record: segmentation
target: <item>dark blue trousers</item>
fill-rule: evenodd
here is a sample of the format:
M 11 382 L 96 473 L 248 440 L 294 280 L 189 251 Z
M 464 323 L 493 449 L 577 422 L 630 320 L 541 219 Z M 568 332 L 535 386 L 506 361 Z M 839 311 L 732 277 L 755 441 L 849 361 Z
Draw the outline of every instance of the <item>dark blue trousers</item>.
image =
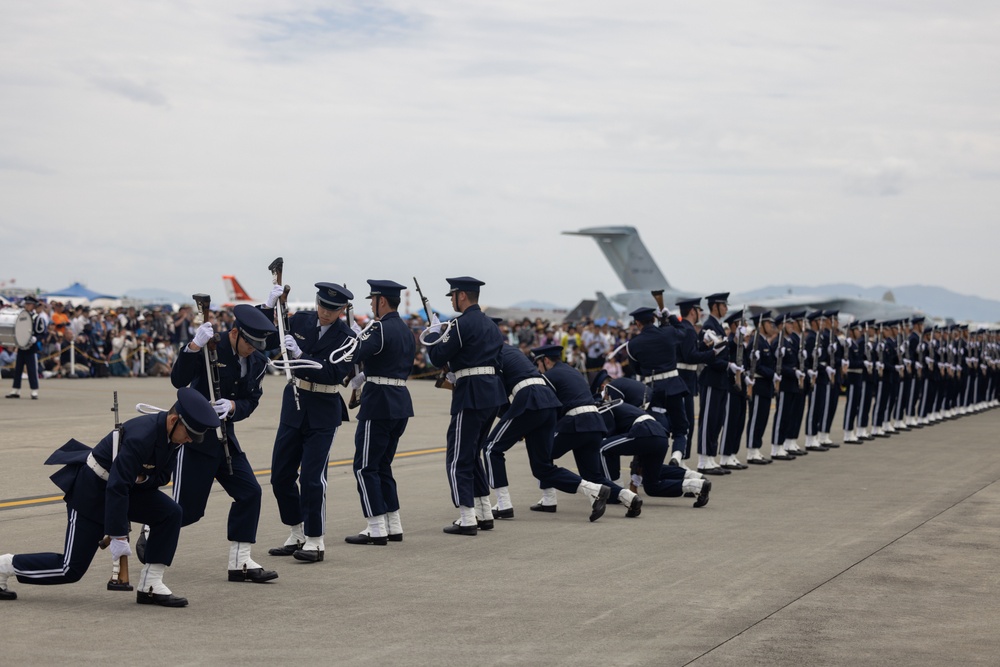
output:
M 648 496 L 661 497 L 678 497 L 682 495 L 682 484 L 686 471 L 678 466 L 663 466 L 669 446 L 666 438 L 658 436 L 648 436 L 637 438 L 631 438 L 627 434 L 606 439 L 601 448 L 605 473 L 608 478 L 617 478 L 620 473 L 620 458 L 624 455 L 634 456 L 643 472 L 643 489 Z
M 261 505 L 262 489 L 244 452 L 232 451 L 232 475 L 228 473 L 224 452 L 214 433 L 209 433 L 200 445 L 184 445 L 179 449 L 174 475 L 173 498 L 183 509 L 183 527 L 192 524 L 203 518 L 213 481 L 218 480 L 219 484 L 233 500 L 228 517 L 227 536 L 230 541 L 255 543 Z
M 46 552 L 14 555 L 13 564 L 18 581 L 25 584 L 50 585 L 73 583 L 80 580 L 88 569 L 98 549 L 98 544 L 105 536 L 103 522 L 96 522 L 81 515 L 74 509 L 67 507 L 68 520 L 63 553 Z M 128 517 L 133 522 L 149 525 L 151 529 L 145 553 L 146 562 L 170 565 L 176 549 L 181 526 L 182 510 L 171 498 L 158 490 L 131 493 Z
M 700 455 L 712 457 L 716 456 L 718 452 L 718 440 L 726 417 L 726 398 L 728 394 L 728 389 L 722 389 L 714 387 L 704 386 L 700 388 L 700 408 L 698 430 L 698 451 Z
M 514 446 L 519 440 L 524 439 L 532 474 L 539 482 L 540 488 L 553 488 L 568 493 L 576 493 L 582 477 L 554 464 L 552 456 L 557 413 L 555 408 L 540 410 L 528 410 L 512 419 L 502 418 L 490 434 L 483 455 L 489 485 L 494 489 L 509 486 L 504 453 Z
M 485 445 L 490 428 L 498 412 L 498 407 L 481 409 L 465 409 L 452 416 L 447 435 L 446 468 L 452 501 L 455 506 L 474 507 L 474 498 L 490 495 L 490 490 L 480 456 L 480 452 Z
M 396 485 L 391 466 L 401 437 L 405 431 L 409 418 L 394 419 L 364 420 L 358 423 L 355 435 L 355 453 L 353 467 L 362 508 L 365 517 L 372 517 L 396 511 L 400 508 Z
M 283 424 L 279 425 L 272 455 L 272 469 L 271 482 L 282 523 L 291 526 L 303 523 L 306 537 L 319 537 L 325 535 L 327 474 L 330 450 L 338 428 L 313 429 L 304 424 L 299 429 Z
M 17 349 L 15 364 L 12 389 L 20 389 L 22 382 L 22 372 L 27 369 L 28 380 L 30 389 L 37 390 L 39 385 L 38 381 L 36 351 L 34 347 L 27 350 Z

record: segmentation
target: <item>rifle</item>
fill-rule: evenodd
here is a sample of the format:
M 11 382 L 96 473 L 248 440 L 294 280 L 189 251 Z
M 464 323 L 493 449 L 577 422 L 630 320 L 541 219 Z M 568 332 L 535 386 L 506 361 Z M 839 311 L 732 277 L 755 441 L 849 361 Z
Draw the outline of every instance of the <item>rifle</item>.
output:
M 432 316 L 433 312 L 429 304 L 429 301 L 421 289 L 415 275 L 413 279 L 416 291 L 417 291 L 423 307 L 428 326 L 429 327 L 432 320 Z M 448 367 L 446 363 L 440 370 L 435 382 L 435 388 L 453 389 L 452 383 L 447 379 Z
M 349 409 L 353 409 L 359 407 L 361 402 L 360 397 L 361 389 L 357 388 L 352 390 L 348 404 Z M 343 382 L 343 386 L 348 386 L 351 380 L 361 372 L 359 364 L 354 364 L 352 373 L 347 376 Z M 354 319 L 353 304 L 349 301 L 346 308 L 346 318 L 350 326 L 356 321 Z M 348 288 L 345 282 L 344 287 Z
M 801 390 L 805 388 L 806 360 L 808 357 L 806 350 L 806 337 L 807 329 L 811 329 L 808 324 L 808 321 L 804 316 L 800 323 L 802 330 L 799 340 L 800 347 L 799 354 L 799 371 L 804 376 L 797 381 Z
M 736 340 L 736 359 L 732 361 L 738 365 L 743 365 L 744 350 L 745 346 L 744 337 L 741 331 L 745 326 L 745 318 L 746 306 L 744 305 L 743 310 L 743 314 L 736 323 L 736 329 L 734 333 Z M 742 373 L 736 373 L 734 376 L 734 381 L 738 389 L 743 389 Z
M 129 581 L 128 557 L 123 555 L 118 559 L 113 560 L 111 577 L 107 583 L 107 590 L 114 591 L 130 591 L 135 590 Z M 118 452 L 123 431 L 123 426 L 120 422 L 118 392 L 114 390 L 114 401 L 111 410 L 114 414 L 115 424 L 112 436 L 112 461 L 117 458 Z M 99 543 L 99 547 L 103 550 L 109 546 L 112 538 L 106 535 Z
M 880 322 L 878 332 L 879 356 L 878 361 L 882 368 L 878 371 L 881 378 L 884 372 L 885 358 L 885 351 L 886 345 L 884 335 L 884 325 Z
M 781 376 L 784 354 L 782 348 L 784 333 L 784 323 L 782 323 L 777 340 L 777 344 L 775 350 L 776 365 L 774 378 L 775 378 L 774 384 L 776 392 L 780 390 Z
M 206 376 L 210 381 L 209 388 L 209 399 L 212 403 L 221 398 L 221 383 L 218 366 L 217 343 L 220 335 L 216 332 L 203 349 L 206 367 Z M 216 430 L 217 436 L 224 450 L 227 471 L 229 475 L 233 475 L 231 454 L 230 452 L 226 424 L 224 419 L 220 419 L 220 425 Z M 211 299 L 209 295 L 200 293 L 192 295 L 192 298 L 201 312 L 203 321 L 208 323 L 210 312 L 210 303 Z
M 762 319 L 759 319 L 751 342 L 751 349 L 750 360 L 748 368 L 749 377 L 754 381 L 756 377 L 756 371 L 758 363 L 757 355 L 758 351 L 758 344 L 760 329 L 763 324 Z M 747 392 L 748 398 L 752 396 L 753 385 L 747 385 Z
M 658 307 L 661 312 L 665 310 L 663 295 L 664 291 L 663 288 L 658 290 L 651 290 L 651 293 Z M 661 326 L 668 324 L 668 317 L 664 314 L 660 314 L 658 311 L 657 318 Z
M 283 293 L 276 304 L 277 314 L 277 323 L 281 355 L 284 362 L 286 379 L 287 383 L 292 385 L 296 410 L 301 410 L 298 388 L 294 383 L 288 355 L 284 340 L 285 334 L 288 329 L 288 323 L 286 306 L 287 296 L 290 290 L 289 286 L 285 284 Z M 272 274 L 273 285 L 282 285 L 283 258 L 278 256 L 268 267 Z

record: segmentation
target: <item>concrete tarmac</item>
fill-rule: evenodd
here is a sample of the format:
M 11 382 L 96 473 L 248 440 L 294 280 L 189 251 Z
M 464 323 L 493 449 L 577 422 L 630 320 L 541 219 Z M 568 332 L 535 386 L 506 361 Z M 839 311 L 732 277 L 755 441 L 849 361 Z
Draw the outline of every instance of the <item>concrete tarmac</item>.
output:
M 447 491 L 443 451 L 450 396 L 427 382 L 410 382 L 418 417 L 411 419 L 395 465 L 402 505 L 404 541 L 380 547 L 346 545 L 342 538 L 365 527 L 351 470 L 354 423 L 345 424 L 334 442 L 329 473 L 326 561 L 312 565 L 266 555 L 286 538 L 266 475 L 284 378 L 268 377 L 259 410 L 236 428 L 265 492 L 254 558 L 281 575 L 271 584 L 228 583 L 226 525 L 229 498 L 217 485 L 203 520 L 183 530 L 177 556 L 164 581 L 191 604 L 179 610 L 136 605 L 134 593 L 106 592 L 111 557 L 101 551 L 84 580 L 69 586 L 33 586 L 10 582 L 20 599 L 0 602 L 2 665 L 140 661 L 152 665 L 261 664 L 442 665 L 897 665 L 1000 664 L 1000 438 L 1000 411 L 994 410 L 895 436 L 715 478 L 709 506 L 693 510 L 690 499 L 647 499 L 640 517 L 626 520 L 622 506 L 611 506 L 600 521 L 588 523 L 589 507 L 583 497 L 561 494 L 556 515 L 527 511 L 540 497 L 521 445 L 508 456 L 516 517 L 474 537 L 444 535 L 440 529 L 457 517 Z M 0 552 L 62 551 L 66 513 L 43 459 L 72 436 L 92 446 L 112 428 L 112 391 L 117 389 L 125 418 L 139 401 L 169 408 L 174 394 L 166 378 L 44 381 L 40 400 L 0 400 L 0 448 L 4 462 L 0 496 Z

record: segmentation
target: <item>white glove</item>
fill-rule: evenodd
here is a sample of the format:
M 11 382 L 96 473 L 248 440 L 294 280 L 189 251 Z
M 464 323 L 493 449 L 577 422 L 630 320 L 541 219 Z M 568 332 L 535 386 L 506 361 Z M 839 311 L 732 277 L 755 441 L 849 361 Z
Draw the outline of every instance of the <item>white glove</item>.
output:
M 36 336 L 32 335 L 30 338 L 29 343 L 31 345 L 33 345 L 38 342 L 36 341 L 38 340 Z
M 776 373 L 772 378 L 773 383 L 776 388 L 780 383 L 780 379 L 781 381 L 780 375 Z
M 362 329 L 358 323 L 352 318 L 350 329 L 357 335 L 361 335 Z
M 864 361 L 863 363 L 866 370 L 870 372 L 872 371 L 874 366 L 872 362 L 868 361 Z
M 349 384 L 352 390 L 357 390 L 364 384 L 365 380 L 365 373 L 362 372 L 358 373 L 351 379 Z
M 931 357 L 927 357 L 926 356 L 925 361 L 930 368 L 933 365 L 934 361 Z
M 225 419 L 232 411 L 234 407 L 234 403 L 228 399 L 220 398 L 212 403 L 213 408 L 220 419 Z
M 920 362 L 914 362 L 914 365 L 917 370 L 922 370 L 923 366 Z
M 826 372 L 828 376 L 831 381 L 835 379 L 836 373 L 836 369 L 830 366 L 826 366 Z
M 805 360 L 808 356 L 808 352 L 804 348 L 799 350 L 799 357 L 801 360 Z
M 876 362 L 876 366 L 877 370 L 881 372 L 885 367 L 883 363 L 881 362 Z
M 797 379 L 800 380 L 804 379 L 805 375 L 802 371 L 795 369 L 795 374 Z
M 661 317 L 665 319 L 669 319 L 670 315 L 670 311 L 665 307 L 663 309 L 657 310 L 657 314 Z
M 849 369 L 850 365 L 850 364 L 849 360 L 846 359 L 842 360 L 841 365 L 842 367 L 845 371 Z
M 895 367 L 896 373 L 903 374 L 904 372 L 905 366 L 901 364 L 895 365 Z
M 748 332 L 747 328 L 745 326 L 742 326 L 738 327 L 737 332 L 739 336 L 746 336 Z
M 209 322 L 205 322 L 199 326 L 195 333 L 193 341 L 194 345 L 200 348 L 204 347 L 214 336 L 214 330 L 212 324 Z
M 132 556 L 132 551 L 128 541 L 124 538 L 112 538 L 110 542 L 110 550 L 113 558 L 118 559 L 123 556 Z
M 265 305 L 268 309 L 273 308 L 284 291 L 283 286 L 279 285 L 274 285 L 271 290 L 267 297 Z
M 877 352 L 881 352 L 884 348 L 885 347 L 883 343 L 878 343 L 876 347 Z
M 779 358 L 784 358 L 786 352 L 786 348 L 783 346 L 779 348 Z
M 815 370 L 809 370 L 808 369 L 807 374 L 810 379 L 811 380 L 815 380 L 818 374 Z
M 284 338 L 284 344 L 288 354 L 297 359 L 302 355 L 302 352 L 294 338 L 291 334 L 286 334 Z
M 457 377 L 454 372 L 450 372 L 446 373 L 446 379 L 453 385 L 455 385 L 457 381 Z
M 745 370 L 743 367 L 731 361 L 728 366 L 729 369 L 732 373 L 737 374 L 741 373 Z
M 751 387 L 754 386 L 755 382 L 754 378 L 747 377 L 743 379 L 747 386 Z
M 754 359 L 759 361 L 761 355 L 760 350 L 755 350 L 753 354 L 754 354 Z
M 430 325 L 428 328 L 428 333 L 441 333 L 442 325 L 436 313 L 433 313 L 431 317 Z

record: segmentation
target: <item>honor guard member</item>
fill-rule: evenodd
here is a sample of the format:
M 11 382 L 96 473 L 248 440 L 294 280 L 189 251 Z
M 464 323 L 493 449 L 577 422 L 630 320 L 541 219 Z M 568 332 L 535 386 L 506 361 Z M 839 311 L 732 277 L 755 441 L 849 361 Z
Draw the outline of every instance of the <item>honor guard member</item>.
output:
M 413 412 L 411 397 L 405 383 L 412 369 L 416 350 L 414 336 L 397 312 L 405 286 L 390 280 L 368 280 L 370 290 L 369 299 L 375 321 L 358 336 L 358 345 L 346 361 L 363 365 L 364 371 L 351 380 L 351 387 L 363 386 L 355 436 L 355 452 L 353 468 L 363 513 L 369 526 L 359 534 L 346 537 L 345 541 L 350 544 L 386 545 L 388 541 L 402 541 L 403 536 L 397 487 L 392 471 L 392 463 L 401 437 Z
M 656 498 L 678 498 L 684 495 L 695 496 L 694 507 L 703 507 L 708 504 L 708 495 L 713 485 L 700 473 L 677 466 L 662 465 L 670 446 L 666 430 L 652 417 L 633 405 L 621 403 L 604 411 L 604 419 L 609 425 L 608 436 L 601 444 L 601 452 L 606 478 L 619 477 L 622 456 L 631 456 L 637 459 L 637 464 L 644 472 L 642 486 L 648 496 Z M 639 516 L 638 512 L 631 509 L 624 515 L 630 517 Z
M 863 395 L 865 391 L 864 372 L 864 344 L 860 322 L 854 321 L 847 328 L 847 335 L 844 341 L 844 356 L 841 362 L 841 368 L 846 390 L 843 428 L 845 444 L 862 444 L 859 434 L 860 426 L 860 417 Z
M 290 534 L 283 546 L 269 550 L 271 556 L 291 556 L 306 563 L 324 560 L 325 542 L 327 471 L 330 450 L 339 426 L 348 418 L 347 407 L 338 389 L 351 370 L 349 362 L 331 363 L 330 355 L 355 335 L 341 318 L 354 294 L 338 284 L 322 282 L 317 284 L 316 311 L 299 311 L 290 317 L 284 343 L 290 358 L 311 360 L 322 367 L 295 369 L 293 383 L 286 386 L 283 394 L 280 422 L 273 449 L 271 482 L 282 523 L 290 527 Z M 284 288 L 276 284 L 267 298 L 264 313 L 273 320 L 273 309 Z
M 795 331 L 795 313 L 786 313 L 776 318 L 775 323 L 783 329 L 782 334 L 775 340 L 776 376 L 776 404 L 772 430 L 772 460 L 793 460 L 796 456 L 796 452 L 801 453 L 796 446 L 795 451 L 789 451 L 786 447 L 789 442 L 793 426 L 795 394 L 801 394 L 799 380 L 797 339 L 793 335 Z
M 824 326 L 821 336 L 821 343 L 827 351 L 824 371 L 827 375 L 825 397 L 825 401 L 822 405 L 818 438 L 819 444 L 831 448 L 839 448 L 839 444 L 833 442 L 830 436 L 840 393 L 843 378 L 841 370 L 844 350 L 838 336 L 839 325 L 838 321 L 839 311 L 835 309 L 824 311 Z M 820 386 L 824 386 L 821 381 Z
M 490 499 L 490 490 L 480 456 L 489 431 L 501 405 L 506 401 L 502 379 L 496 374 L 504 339 L 498 328 L 482 311 L 478 304 L 481 286 L 486 283 L 472 277 L 447 278 L 453 310 L 460 313 L 445 332 L 435 314 L 425 337 L 431 362 L 439 368 L 447 364 L 456 378 L 451 400 L 451 421 L 447 435 L 446 468 L 452 503 L 461 511 L 458 522 L 443 528 L 444 533 L 462 535 L 476 535 L 480 524 L 486 529 L 492 528 L 493 522 Z
M 579 475 L 554 464 L 552 454 L 556 425 L 561 404 L 552 387 L 520 349 L 505 343 L 501 351 L 499 370 L 509 399 L 509 405 L 490 434 L 483 454 L 489 485 L 497 491 L 497 506 L 492 510 L 495 518 L 508 519 L 515 517 L 509 489 L 504 453 L 520 440 L 524 440 L 532 474 L 539 482 L 540 488 L 557 490 L 572 494 L 582 494 L 591 504 L 590 521 L 596 521 L 605 511 L 607 501 L 600 500 L 601 485 L 585 480 Z M 637 517 L 643 500 L 634 495 L 628 509 Z
M 765 459 L 760 452 L 770 413 L 770 407 L 774 393 L 775 357 L 770 341 L 776 334 L 774 322 L 768 310 L 752 318 L 755 330 L 747 347 L 745 384 L 750 403 L 748 407 L 749 419 L 747 426 L 747 464 L 763 465 L 772 463 L 770 459 Z
M 872 406 L 877 388 L 878 376 L 876 365 L 876 343 L 873 339 L 874 334 L 872 328 L 875 320 L 867 320 L 860 323 L 861 335 L 860 341 L 861 345 L 863 371 L 862 375 L 863 381 L 861 397 L 858 438 L 863 441 L 874 439 L 870 431 L 872 411 Z
M 672 461 L 678 461 L 684 456 L 688 446 L 687 440 L 689 428 L 684 402 L 689 390 L 688 386 L 681 378 L 678 370 L 677 351 L 688 335 L 675 318 L 667 316 L 670 324 L 661 327 L 654 324 L 656 312 L 653 308 L 640 308 L 629 314 L 642 328 L 626 345 L 626 352 L 636 371 L 636 376 L 651 389 L 650 408 L 665 413 L 669 422 L 673 445 Z
M 904 359 L 908 372 L 908 387 L 904 424 L 912 428 L 922 428 L 919 417 L 919 408 L 921 401 L 921 392 L 924 385 L 923 378 L 923 358 L 924 345 L 923 336 L 925 317 L 919 316 L 910 319 L 911 326 L 907 338 Z
M 829 365 L 829 351 L 823 343 L 822 329 L 826 320 L 825 311 L 817 310 L 808 314 L 805 321 L 808 328 L 803 334 L 806 375 L 805 393 L 808 397 L 806 402 L 807 408 L 804 418 L 805 442 L 805 449 L 809 451 L 829 451 L 829 447 L 820 443 L 819 434 L 822 427 L 823 411 L 829 391 L 829 377 L 825 370 Z
M 747 411 L 747 386 L 745 380 L 747 330 L 745 326 L 743 308 L 727 315 L 725 320 L 730 332 L 727 341 L 730 361 L 729 372 L 730 381 L 724 407 L 725 416 L 720 437 L 722 445 L 720 464 L 726 470 L 738 470 L 747 469 L 747 465 L 740 462 L 737 456 L 746 423 Z
M 19 399 L 23 371 L 27 371 L 28 379 L 32 400 L 38 400 L 38 378 L 36 354 L 38 347 L 38 340 L 46 333 L 47 327 L 45 319 L 36 312 L 39 300 L 32 295 L 27 295 L 22 302 L 23 309 L 31 316 L 31 330 L 32 334 L 26 347 L 18 347 L 14 366 L 12 390 L 5 397 L 9 399 Z
M 889 437 L 891 426 L 887 424 L 887 414 L 891 400 L 891 373 L 892 365 L 891 361 L 892 349 L 891 339 L 892 321 L 887 321 L 876 325 L 877 341 L 875 345 L 875 365 L 877 380 L 874 394 L 873 427 L 872 435 L 876 437 L 885 438 Z
M 255 543 L 260 512 L 262 492 L 251 465 L 235 434 L 235 422 L 244 420 L 254 412 L 262 395 L 262 382 L 268 361 L 262 352 L 267 348 L 267 338 L 277 333 L 276 327 L 261 311 L 247 304 L 234 306 L 235 326 L 219 340 L 216 347 L 220 392 L 213 406 L 220 419 L 225 421 L 230 460 L 227 464 L 225 449 L 216 430 L 208 431 L 201 443 L 185 445 L 179 449 L 174 476 L 173 496 L 184 511 L 182 526 L 196 523 L 204 514 L 213 483 L 216 479 L 233 501 L 230 507 L 227 530 L 230 547 L 228 570 L 228 581 L 262 583 L 277 578 L 277 572 L 265 569 L 251 558 L 251 545 Z M 196 330 L 193 341 L 182 349 L 171 370 L 171 383 L 177 388 L 189 386 L 208 398 L 213 381 L 206 364 L 203 349 L 215 335 L 212 323 L 204 322 Z
M 715 350 L 702 351 L 699 347 L 699 336 L 695 326 L 700 320 L 702 312 L 700 307 L 701 297 L 678 300 L 676 304 L 682 317 L 679 324 L 685 335 L 679 341 L 677 355 L 677 369 L 689 392 L 684 397 L 685 413 L 688 425 L 687 434 L 687 446 L 682 459 L 690 458 L 691 443 L 694 437 L 695 414 L 694 401 L 699 392 L 698 365 L 715 361 Z M 671 454 L 671 461 L 683 467 L 676 451 Z
M 706 361 L 699 377 L 699 403 L 698 448 L 699 454 L 698 471 L 704 474 L 721 475 L 731 473 L 714 461 L 718 451 L 718 442 L 725 418 L 725 406 L 730 382 L 729 371 L 739 367 L 729 362 L 728 343 L 720 320 L 728 313 L 728 293 L 716 293 L 706 297 L 709 314 L 702 326 L 699 348 L 702 353 L 713 352 L 714 358 Z
M 115 431 L 106 436 L 93 449 L 72 439 L 50 456 L 46 465 L 64 465 L 51 478 L 64 493 L 68 517 L 64 553 L 6 554 L 0 557 L 0 599 L 16 599 L 16 593 L 7 589 L 8 578 L 14 575 L 22 584 L 49 585 L 73 583 L 80 580 L 88 569 L 103 537 L 111 536 L 110 548 L 114 559 L 132 554 L 127 539 L 131 521 L 152 526 L 146 550 L 146 563 L 138 580 L 137 603 L 174 607 L 187 606 L 187 599 L 175 596 L 162 580 L 166 568 L 171 565 L 177 544 L 183 515 L 181 507 L 158 488 L 168 483 L 174 467 L 178 446 L 188 442 L 201 441 L 207 431 L 218 427 L 220 422 L 211 404 L 195 390 L 183 387 L 177 393 L 177 400 L 168 411 L 136 417 L 124 423 L 116 457 L 113 442 Z
M 617 500 L 631 509 L 635 495 L 606 479 L 600 452 L 601 443 L 607 432 L 606 425 L 598 410 L 589 384 L 582 373 L 562 361 L 563 347 L 559 345 L 544 345 L 531 350 L 532 359 L 544 377 L 553 388 L 562 406 L 559 410 L 551 459 L 556 460 L 572 450 L 580 477 L 599 486 L 596 495 L 593 486 L 580 487 L 586 492 L 592 503 L 592 521 L 604 514 L 604 506 L 609 499 Z M 542 499 L 528 509 L 532 511 L 553 513 L 557 511 L 557 494 L 555 488 L 542 486 Z
M 619 400 L 642 410 L 658 421 L 669 434 L 670 424 L 665 407 L 659 407 L 654 410 L 650 404 L 652 392 L 648 386 L 634 378 L 622 377 L 611 379 L 606 370 L 601 369 L 591 381 L 591 392 L 594 396 L 596 401 L 606 400 L 606 403 L 613 403 Z M 631 479 L 629 490 L 636 493 L 642 482 L 641 466 L 637 457 L 633 457 L 630 467 Z

